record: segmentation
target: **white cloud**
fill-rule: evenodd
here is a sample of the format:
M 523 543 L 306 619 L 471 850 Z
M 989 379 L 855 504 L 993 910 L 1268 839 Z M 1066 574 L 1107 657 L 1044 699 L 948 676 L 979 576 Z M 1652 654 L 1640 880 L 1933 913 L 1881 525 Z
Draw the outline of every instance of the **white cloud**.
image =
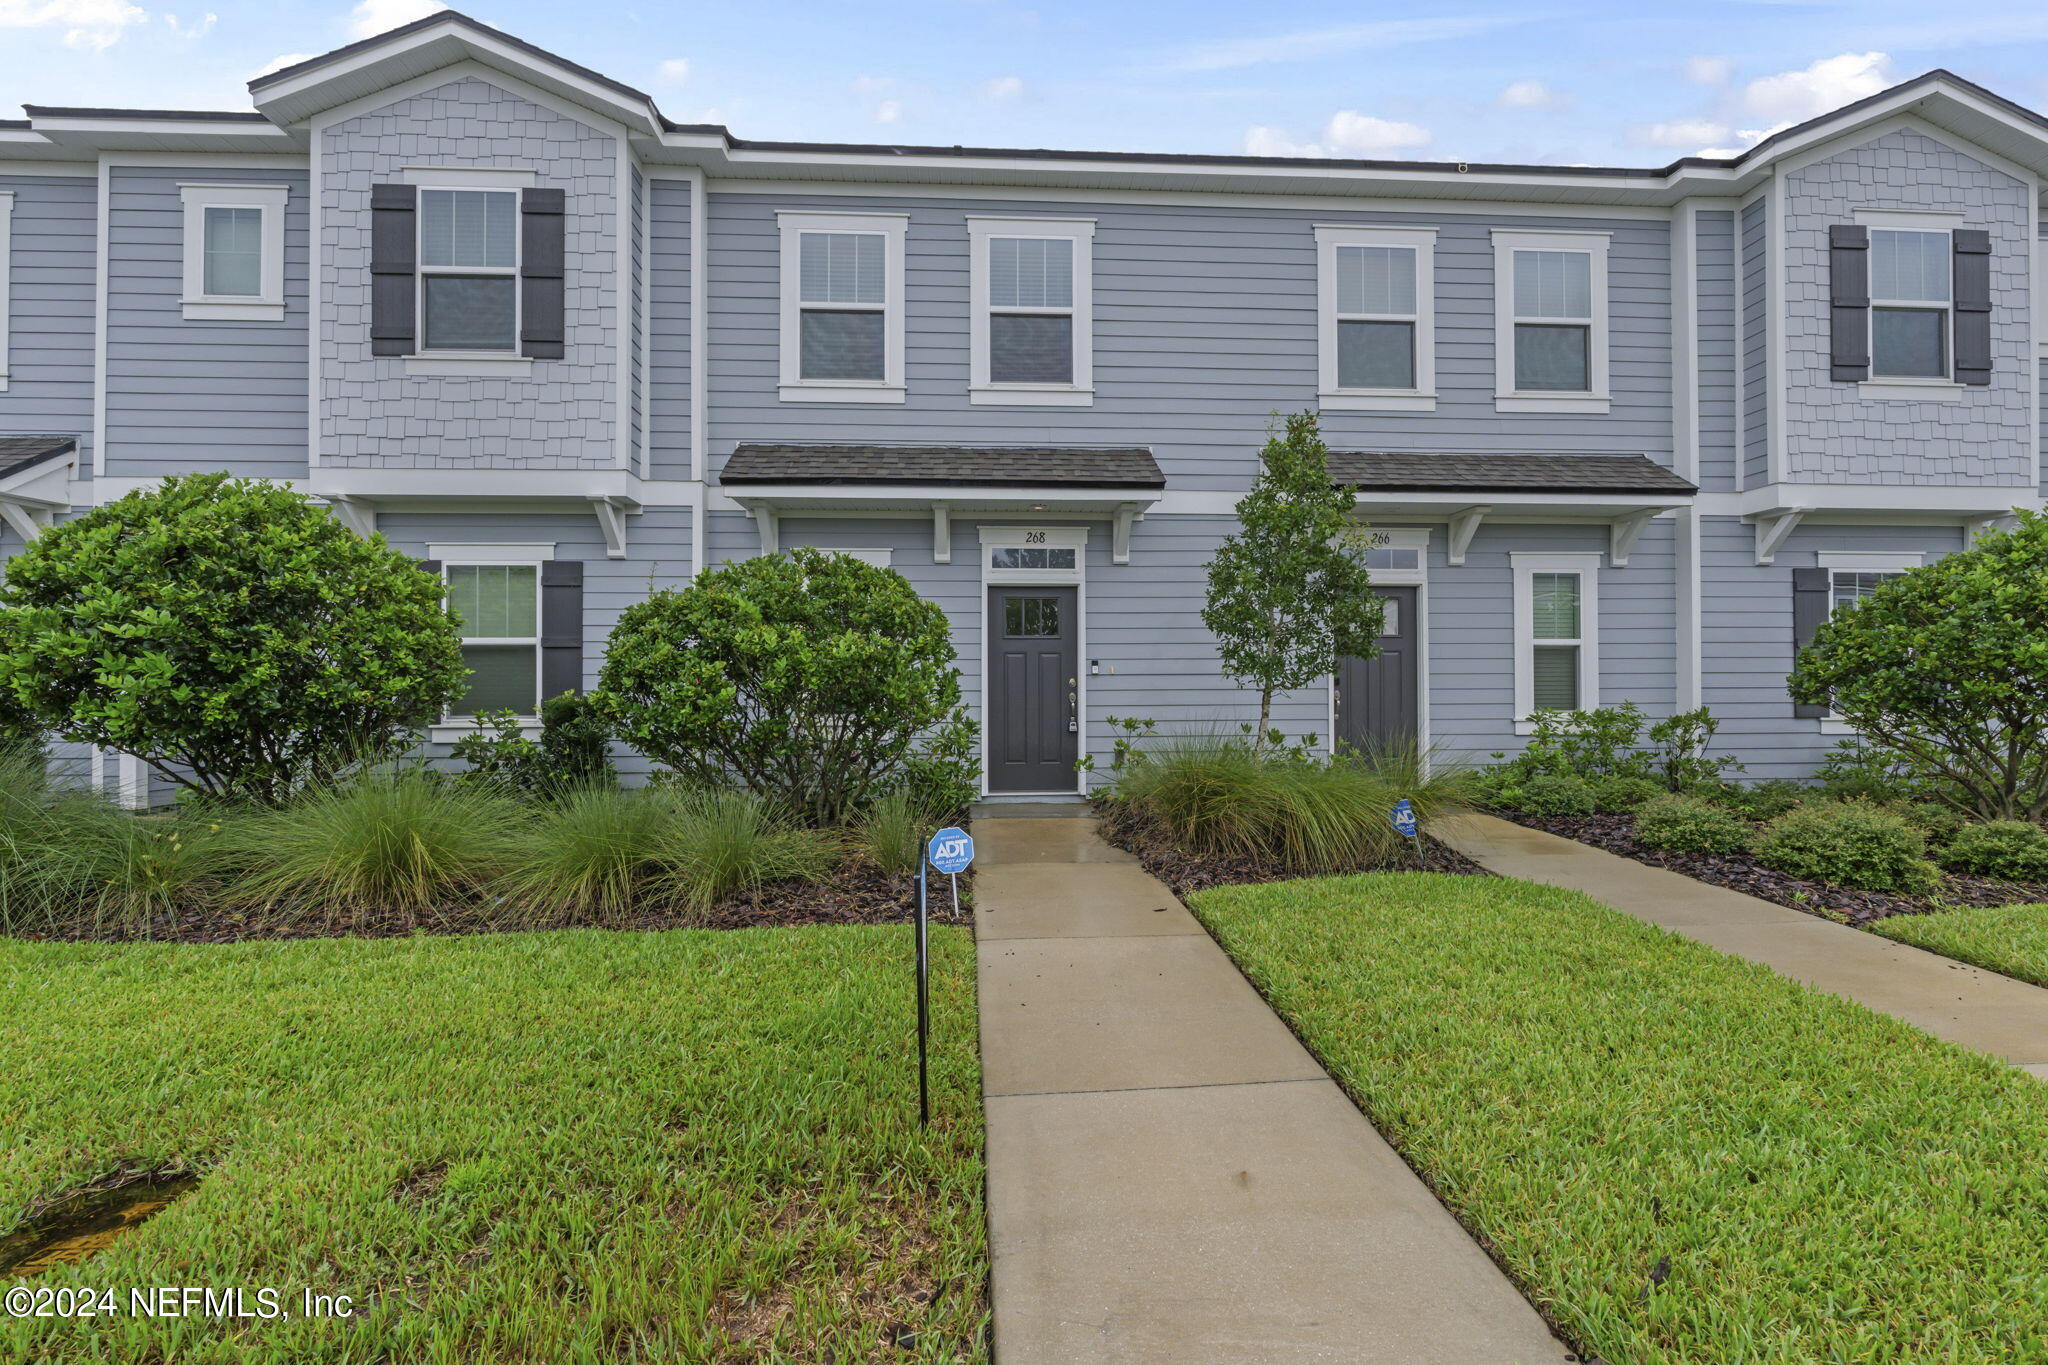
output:
M 1695 84 L 1714 86 L 1725 84 L 1732 74 L 1734 64 L 1731 58 L 1709 55 L 1694 55 L 1686 58 L 1682 68 L 1685 80 Z
M 885 99 L 877 105 L 873 115 L 875 123 L 886 125 L 895 124 L 901 122 L 903 111 L 901 101 L 894 99 Z
M 1015 99 L 1022 94 L 1024 87 L 1021 78 L 1011 75 L 990 79 L 981 88 L 982 97 L 992 100 L 1004 100 Z
M 180 19 L 177 14 L 166 13 L 163 20 L 174 36 L 188 43 L 194 42 L 203 37 L 212 30 L 217 21 L 217 14 L 208 12 L 195 21 L 188 23 Z
M 101 51 L 119 41 L 129 27 L 147 22 L 149 16 L 144 10 L 124 0 L 0 0 L 0 29 L 58 28 L 63 30 L 62 41 L 69 47 Z
M 1781 127 L 1809 119 L 1874 94 L 1895 83 L 1888 55 L 1882 52 L 1847 53 L 1818 60 L 1806 68 L 1759 78 L 1746 84 L 1738 100 L 1741 111 Z
M 1681 119 L 1633 127 L 1630 131 L 1631 139 L 1638 144 L 1669 148 L 1694 149 L 1706 143 L 1724 141 L 1732 135 L 1728 124 L 1708 119 Z
M 1327 57 L 1333 54 L 1424 42 L 1461 38 L 1520 22 L 1513 17 L 1471 17 L 1386 20 L 1198 45 L 1170 52 L 1160 64 L 1162 70 L 1187 73 L 1217 71 L 1258 65 Z
M 1504 88 L 1497 97 L 1497 104 L 1504 109 L 1551 111 L 1563 111 L 1572 107 L 1572 96 L 1554 90 L 1541 81 L 1528 80 L 1515 82 Z
M 895 77 L 860 75 L 851 82 L 850 87 L 854 93 L 862 95 L 872 95 L 879 94 L 891 88 L 895 83 Z
M 366 38 L 404 25 L 446 8 L 439 0 L 361 0 L 351 11 L 349 20 L 350 32 L 355 38 Z
M 309 60 L 317 54 L 293 52 L 279 55 L 271 59 L 259 69 L 251 74 L 249 79 L 254 80 L 278 70 Z
M 665 85 L 680 85 L 687 81 L 691 73 L 691 63 L 686 58 L 675 58 L 662 61 L 658 68 L 659 78 Z
M 1434 138 L 1430 130 L 1420 125 L 1363 115 L 1351 110 L 1339 110 L 1327 121 L 1319 142 L 1297 142 L 1284 130 L 1264 125 L 1248 128 L 1244 138 L 1245 151 L 1249 155 L 1315 157 L 1350 155 L 1369 156 L 1399 150 L 1418 150 L 1428 147 Z

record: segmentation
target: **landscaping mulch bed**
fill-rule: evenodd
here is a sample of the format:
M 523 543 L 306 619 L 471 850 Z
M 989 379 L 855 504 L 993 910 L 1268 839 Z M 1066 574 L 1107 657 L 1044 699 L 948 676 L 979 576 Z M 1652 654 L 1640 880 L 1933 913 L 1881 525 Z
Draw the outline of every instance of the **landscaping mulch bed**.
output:
M 1210 887 L 1261 883 L 1297 879 L 1309 874 L 1269 860 L 1209 856 L 1193 853 L 1176 843 L 1154 823 L 1115 803 L 1097 801 L 1099 834 L 1111 845 L 1136 855 L 1145 870 L 1166 884 L 1180 899 Z M 1482 876 L 1493 875 L 1479 865 L 1431 836 L 1423 835 L 1416 840 L 1416 858 L 1401 863 L 1352 869 L 1358 872 L 1423 871 Z
M 594 927 L 628 931 L 648 931 L 691 928 L 727 929 L 811 925 L 865 925 L 915 922 L 915 877 L 890 877 L 868 866 L 846 868 L 817 883 L 781 882 L 730 899 L 701 914 L 676 906 L 651 906 L 614 919 L 601 920 L 586 914 L 493 919 L 490 907 L 467 901 L 421 912 L 388 911 L 378 915 L 292 913 L 197 903 L 142 921 L 80 919 L 13 935 L 37 941 L 226 943 L 250 940 L 401 937 L 415 934 L 462 935 Z M 934 923 L 949 923 L 950 899 L 942 885 L 931 904 Z M 970 922 L 964 885 L 961 924 Z
M 1893 915 L 1929 913 L 1952 908 L 2048 902 L 2048 886 L 2013 883 L 1950 873 L 1944 875 L 1940 891 L 1931 897 L 1862 890 L 1795 878 L 1763 866 L 1746 854 L 1717 855 L 1671 852 L 1647 848 L 1634 838 L 1634 816 L 1625 813 L 1559 817 L 1540 817 L 1500 809 L 1491 813 L 1511 821 L 1796 910 L 1859 927 Z

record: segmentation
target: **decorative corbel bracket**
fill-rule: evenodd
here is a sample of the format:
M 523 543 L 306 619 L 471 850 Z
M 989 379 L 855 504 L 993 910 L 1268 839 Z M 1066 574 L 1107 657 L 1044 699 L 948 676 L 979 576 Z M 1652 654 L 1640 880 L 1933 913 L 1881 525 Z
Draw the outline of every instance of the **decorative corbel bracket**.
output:
M 329 495 L 326 499 L 332 514 L 359 537 L 367 538 L 377 533 L 377 512 L 374 506 L 349 496 L 339 495 Z
M 1473 537 L 1486 516 L 1493 510 L 1491 505 L 1481 505 L 1468 508 L 1450 516 L 1447 550 L 1447 564 L 1452 567 L 1463 567 L 1465 560 L 1465 554 Z
M 1649 524 L 1658 515 L 1655 509 L 1636 512 L 1616 519 L 1610 525 L 1610 565 L 1616 568 L 1626 567 L 1631 550 Z
M 1806 508 L 1790 508 L 1759 515 L 1755 521 L 1755 563 L 1760 566 L 1772 565 L 1776 553 L 1807 515 Z
M 1113 524 L 1112 563 L 1116 565 L 1128 565 L 1130 558 L 1130 542 L 1132 524 L 1143 517 L 1143 507 L 1138 504 L 1123 504 L 1116 510 Z
M 950 505 L 943 502 L 933 502 L 932 507 L 932 555 L 934 564 L 950 564 L 951 558 Z
M 627 548 L 626 519 L 630 509 L 623 500 L 610 496 L 591 498 L 591 506 L 605 538 L 608 557 L 617 559 L 626 558 Z

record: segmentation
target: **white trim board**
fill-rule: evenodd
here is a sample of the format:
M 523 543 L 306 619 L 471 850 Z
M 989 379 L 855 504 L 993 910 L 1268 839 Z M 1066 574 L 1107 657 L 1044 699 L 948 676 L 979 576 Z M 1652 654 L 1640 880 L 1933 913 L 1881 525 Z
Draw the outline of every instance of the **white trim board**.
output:
M 9 381 L 10 303 L 11 293 L 11 223 L 15 197 L 12 191 L 0 190 L 0 392 L 6 392 Z

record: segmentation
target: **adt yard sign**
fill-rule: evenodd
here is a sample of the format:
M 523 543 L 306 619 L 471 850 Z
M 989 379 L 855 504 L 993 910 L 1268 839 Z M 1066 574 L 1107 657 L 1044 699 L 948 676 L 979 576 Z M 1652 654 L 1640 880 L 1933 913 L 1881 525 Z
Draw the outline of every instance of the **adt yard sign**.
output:
M 1396 803 L 1391 812 L 1391 824 L 1397 833 L 1407 838 L 1415 838 L 1418 833 L 1418 824 L 1410 801 L 1404 797 Z
M 974 852 L 973 840 L 965 831 L 956 827 L 948 827 L 937 832 L 930 841 L 928 851 L 931 864 L 941 873 L 953 875 L 963 871 L 971 864 Z

